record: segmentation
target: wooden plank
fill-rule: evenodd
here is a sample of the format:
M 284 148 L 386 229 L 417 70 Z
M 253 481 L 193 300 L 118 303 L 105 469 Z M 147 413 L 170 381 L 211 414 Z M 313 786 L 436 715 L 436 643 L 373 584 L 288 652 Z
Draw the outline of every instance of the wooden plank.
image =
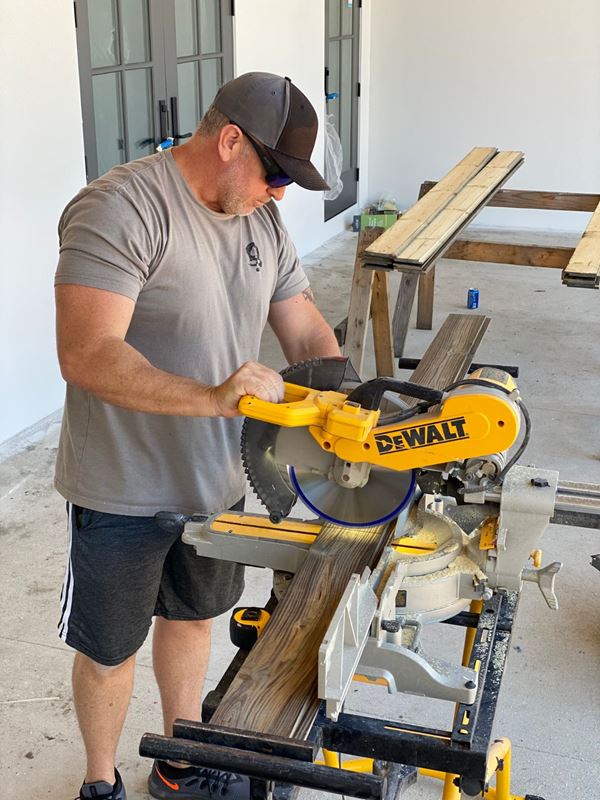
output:
M 403 354 L 413 305 L 419 278 L 418 274 L 414 273 L 404 273 L 402 275 L 395 307 L 392 324 L 394 355 L 400 358 Z
M 358 238 L 351 292 L 345 341 L 343 352 L 348 356 L 359 375 L 362 373 L 365 351 L 365 347 L 371 303 L 373 271 L 362 268 L 362 256 L 366 248 L 382 234 L 383 228 L 375 227 L 361 230 Z
M 573 247 L 527 245 L 461 239 L 457 239 L 445 253 L 443 257 L 449 259 L 548 268 L 565 269 L 574 251 Z
M 371 302 L 371 307 L 373 338 L 375 355 L 376 373 L 378 377 L 388 377 L 394 375 L 394 357 L 392 343 L 392 329 L 389 311 L 388 274 L 382 271 L 373 271 L 373 288 Z
M 385 231 L 378 241 L 367 248 L 367 252 L 370 258 L 380 256 L 387 260 L 391 258 L 426 227 L 458 192 L 478 173 L 480 169 L 492 159 L 497 152 L 496 148 L 474 148 L 438 183 L 434 191 L 415 204 L 399 218 L 397 222 Z
M 464 375 L 491 320 L 484 315 L 450 314 L 445 321 L 426 351 L 427 358 L 423 357 L 409 380 L 413 382 L 439 389 L 443 389 L 455 380 Z
M 394 255 L 373 253 L 368 247 L 362 260 L 366 267 L 377 268 L 397 269 L 403 272 L 425 272 L 437 258 L 444 256 L 444 252 L 508 179 L 523 162 L 523 154 L 519 151 L 507 151 L 495 157 L 480 171 L 483 175 L 474 177 L 474 184 L 467 183 L 427 225 Z M 437 238 L 431 235 L 429 231 L 430 225 L 436 225 Z M 417 204 L 425 201 L 429 195 L 425 195 Z M 462 212 L 462 215 L 455 215 L 456 211 Z M 498 157 L 497 166 L 493 164 Z M 440 230 L 446 231 L 440 234 Z
M 320 704 L 317 695 L 317 653 L 330 621 L 351 575 L 356 572 L 361 573 L 366 565 L 374 565 L 387 542 L 386 525 L 367 528 L 345 528 L 331 524 L 326 524 L 272 616 L 267 628 L 251 651 L 210 721 L 215 724 L 277 735 L 304 738 L 309 731 Z
M 393 258 L 394 264 L 415 264 L 424 265 L 435 253 L 439 251 L 457 230 L 472 218 L 486 200 L 522 161 L 524 155 L 519 151 L 506 151 L 498 154 L 457 194 L 428 226 L 406 246 L 398 251 Z
M 351 574 L 362 573 L 365 566 L 373 566 L 394 532 L 384 527 L 348 529 L 333 525 L 325 525 L 282 600 L 278 605 L 266 629 L 250 652 L 212 718 L 212 722 L 240 730 L 250 730 L 289 737 L 305 738 L 321 705 L 317 696 L 317 656 L 320 643 Z M 410 379 L 440 390 L 465 374 L 488 322 L 482 315 L 451 315 L 441 328 Z M 416 400 L 407 398 L 407 402 L 414 404 Z
M 596 288 L 600 285 L 600 204 L 588 224 L 583 235 L 562 275 L 563 283 Z
M 595 211 L 600 201 L 600 194 L 572 193 L 509 189 L 502 189 L 486 204 L 490 207 L 502 207 L 528 209 L 570 211 L 591 212 Z M 424 181 L 421 185 L 419 197 L 423 197 L 438 184 L 434 181 Z

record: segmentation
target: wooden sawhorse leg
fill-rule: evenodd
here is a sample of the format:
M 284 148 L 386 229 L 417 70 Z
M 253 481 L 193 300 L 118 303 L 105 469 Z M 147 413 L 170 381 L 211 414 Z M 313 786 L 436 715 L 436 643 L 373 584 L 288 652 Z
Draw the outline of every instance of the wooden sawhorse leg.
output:
M 362 374 L 369 317 L 373 319 L 373 334 L 377 377 L 394 376 L 391 323 L 389 314 L 387 273 L 363 268 L 361 264 L 361 257 L 366 247 L 374 241 L 382 232 L 383 228 L 369 228 L 360 232 L 357 249 L 345 336 L 344 354 L 348 356 L 359 375 Z
M 435 279 L 435 264 L 425 273 L 421 274 L 419 281 L 418 294 L 417 315 L 416 328 L 423 330 L 432 330 Z
M 419 279 L 419 273 L 402 273 L 393 319 L 393 341 L 394 357 L 400 357 L 403 355 L 410 318 Z

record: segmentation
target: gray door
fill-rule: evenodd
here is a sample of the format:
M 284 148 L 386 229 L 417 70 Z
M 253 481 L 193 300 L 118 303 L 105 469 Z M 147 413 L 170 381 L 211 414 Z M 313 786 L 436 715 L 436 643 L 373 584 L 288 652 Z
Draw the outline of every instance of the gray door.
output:
M 167 81 L 169 88 L 169 105 L 173 120 L 173 129 L 182 139 L 194 131 L 198 121 L 208 108 L 220 86 L 233 77 L 233 47 L 231 3 L 218 0 L 174 0 L 174 6 L 170 4 L 167 10 L 168 23 L 165 27 L 165 38 Z
M 358 171 L 358 100 L 360 89 L 358 80 L 359 66 L 360 0 L 326 0 L 325 17 L 325 83 L 326 113 L 333 116 L 336 129 L 340 137 L 343 153 L 342 192 L 334 201 L 325 201 L 325 221 L 355 204 L 357 199 Z
M 114 166 L 153 153 L 157 145 L 171 137 L 176 145 L 192 133 L 199 119 L 222 83 L 233 76 L 231 0 L 76 0 L 75 7 L 87 178 L 92 180 Z

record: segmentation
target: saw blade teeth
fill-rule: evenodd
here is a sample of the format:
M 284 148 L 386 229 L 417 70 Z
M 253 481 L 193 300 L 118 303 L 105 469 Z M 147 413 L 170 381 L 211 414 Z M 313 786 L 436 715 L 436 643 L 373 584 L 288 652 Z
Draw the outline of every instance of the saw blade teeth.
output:
M 300 362 L 297 362 L 292 365 L 288 365 L 287 367 L 280 371 L 281 376 L 285 378 L 291 376 L 296 375 L 301 371 L 313 367 L 319 366 L 323 363 L 323 359 L 319 358 L 315 358 L 311 359 L 307 359 Z

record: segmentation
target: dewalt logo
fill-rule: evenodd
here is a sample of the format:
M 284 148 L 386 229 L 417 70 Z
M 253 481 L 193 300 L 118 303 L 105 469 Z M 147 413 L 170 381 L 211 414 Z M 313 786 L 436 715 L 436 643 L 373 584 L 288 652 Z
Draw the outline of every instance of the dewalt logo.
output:
M 444 443 L 450 441 L 471 438 L 465 431 L 465 416 L 432 423 L 393 430 L 386 433 L 374 434 L 379 453 L 383 455 L 408 449 L 415 449 Z

